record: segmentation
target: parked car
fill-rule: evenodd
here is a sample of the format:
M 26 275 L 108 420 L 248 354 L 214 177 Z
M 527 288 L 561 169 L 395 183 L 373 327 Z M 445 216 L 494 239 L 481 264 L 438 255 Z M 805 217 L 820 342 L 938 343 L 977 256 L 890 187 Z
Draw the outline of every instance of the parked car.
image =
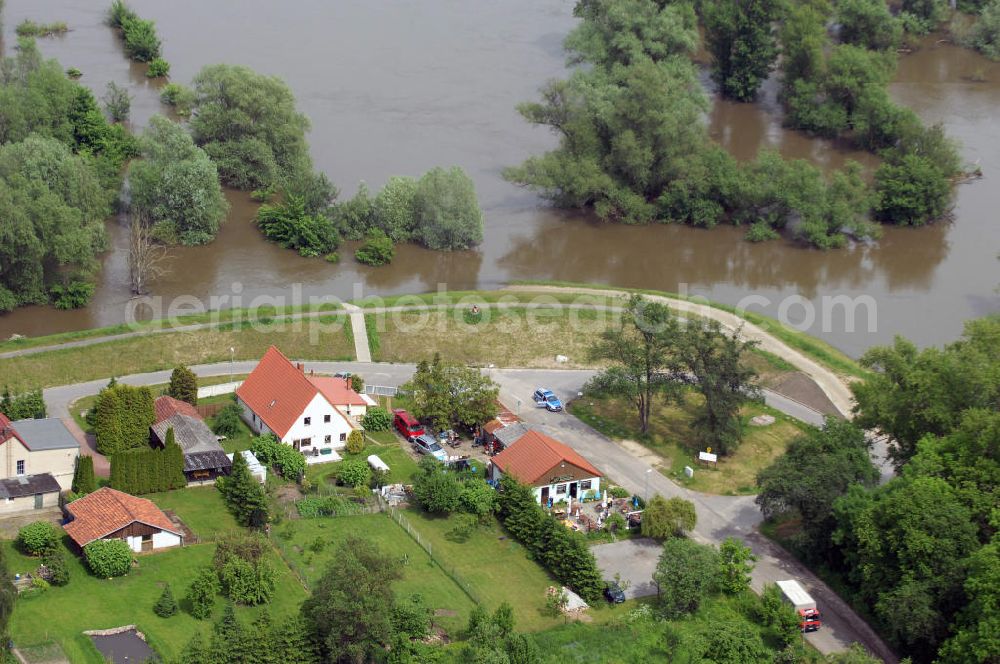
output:
M 533 394 L 533 398 L 537 406 L 546 408 L 549 412 L 558 412 L 563 409 L 563 405 L 557 396 L 550 390 L 542 388 L 537 388 Z
M 607 600 L 608 601 L 613 604 L 623 603 L 626 599 L 624 592 L 617 582 L 609 582 L 604 589 L 604 595 Z
M 425 430 L 422 424 L 404 409 L 394 409 L 393 423 L 398 432 L 406 439 L 411 442 L 419 436 L 425 434 Z
M 346 371 L 335 372 L 334 377 L 339 378 L 345 379 L 345 380 L 349 378 L 353 375 L 352 372 Z
M 421 454 L 430 455 L 442 462 L 446 460 L 448 455 L 442 446 L 431 436 L 425 433 L 412 440 L 413 447 Z

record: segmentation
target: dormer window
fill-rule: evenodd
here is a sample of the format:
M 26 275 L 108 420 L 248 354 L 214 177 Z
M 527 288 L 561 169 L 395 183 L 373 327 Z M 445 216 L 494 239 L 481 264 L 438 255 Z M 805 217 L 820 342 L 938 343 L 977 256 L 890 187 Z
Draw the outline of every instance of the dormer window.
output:
M 305 417 L 303 421 L 304 422 L 304 426 L 310 426 L 311 424 L 311 417 Z

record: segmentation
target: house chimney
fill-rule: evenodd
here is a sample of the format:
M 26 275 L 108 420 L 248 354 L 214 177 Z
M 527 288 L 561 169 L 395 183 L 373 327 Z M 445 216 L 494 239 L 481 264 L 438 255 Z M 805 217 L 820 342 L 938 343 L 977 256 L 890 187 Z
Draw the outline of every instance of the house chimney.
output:
M 352 377 L 348 376 L 345 380 L 348 389 L 353 389 L 352 386 Z

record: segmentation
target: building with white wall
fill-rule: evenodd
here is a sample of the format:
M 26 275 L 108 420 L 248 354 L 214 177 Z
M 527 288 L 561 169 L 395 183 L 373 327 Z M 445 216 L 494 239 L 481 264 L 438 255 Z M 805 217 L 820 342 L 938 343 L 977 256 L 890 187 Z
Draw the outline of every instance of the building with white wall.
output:
M 585 458 L 570 447 L 537 430 L 529 429 L 493 458 L 489 470 L 491 479 L 499 481 L 505 474 L 532 488 L 536 499 L 542 504 L 568 502 L 571 498 L 575 501 L 593 497 L 601 490 L 602 474 Z
M 135 553 L 147 552 L 183 545 L 183 532 L 153 502 L 107 487 L 103 488 L 67 504 L 65 510 L 69 521 L 62 527 L 81 551 L 88 543 L 103 539 L 122 539 Z

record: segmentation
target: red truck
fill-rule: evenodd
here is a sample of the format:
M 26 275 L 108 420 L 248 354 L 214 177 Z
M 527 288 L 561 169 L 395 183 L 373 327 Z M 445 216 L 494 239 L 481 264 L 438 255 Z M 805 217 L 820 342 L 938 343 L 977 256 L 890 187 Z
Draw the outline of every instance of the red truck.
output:
M 395 427 L 399 432 L 407 441 L 411 442 L 419 436 L 424 434 L 425 430 L 418 420 L 405 410 L 401 409 L 394 409 L 393 423 Z
M 796 611 L 800 619 L 800 628 L 802 632 L 818 631 L 821 626 L 821 616 L 817 608 L 816 602 L 812 598 L 796 580 L 785 580 L 776 582 L 785 599 Z

